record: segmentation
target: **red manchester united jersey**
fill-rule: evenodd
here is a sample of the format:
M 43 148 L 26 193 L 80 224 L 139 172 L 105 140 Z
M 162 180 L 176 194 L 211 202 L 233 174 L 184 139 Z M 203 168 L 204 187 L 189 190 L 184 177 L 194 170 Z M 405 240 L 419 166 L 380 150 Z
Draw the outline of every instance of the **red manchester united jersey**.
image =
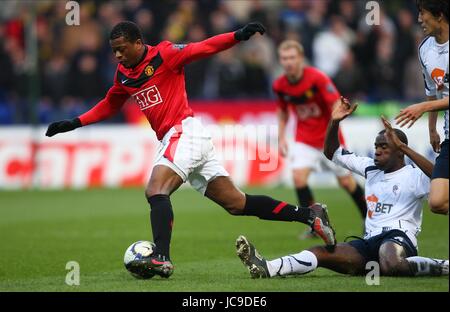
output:
M 278 104 L 281 109 L 287 110 L 289 106 L 293 109 L 297 118 L 296 134 L 295 138 L 297 142 L 301 142 L 307 144 L 316 148 L 323 149 L 327 126 L 330 120 L 333 105 L 340 97 L 340 95 L 330 78 L 316 68 L 310 67 L 305 67 L 301 78 L 298 82 L 290 83 L 285 75 L 282 76 L 275 80 L 272 87 L 274 92 L 278 97 Z M 339 131 L 340 144 L 344 144 L 343 138 L 341 132 Z
M 132 97 L 148 120 L 160 141 L 171 127 L 181 123 L 181 121 L 187 117 L 194 115 L 188 104 L 185 86 L 183 66 L 194 60 L 205 57 L 231 47 L 238 42 L 234 38 L 234 33 L 230 32 L 213 37 L 201 42 L 186 44 L 174 44 L 166 40 L 155 46 L 146 45 L 143 56 L 139 63 L 133 68 L 127 68 L 120 64 L 117 68 L 113 85 L 109 90 L 105 98 L 96 105 L 89 111 L 79 117 L 83 126 L 105 119 L 118 112 L 128 98 Z

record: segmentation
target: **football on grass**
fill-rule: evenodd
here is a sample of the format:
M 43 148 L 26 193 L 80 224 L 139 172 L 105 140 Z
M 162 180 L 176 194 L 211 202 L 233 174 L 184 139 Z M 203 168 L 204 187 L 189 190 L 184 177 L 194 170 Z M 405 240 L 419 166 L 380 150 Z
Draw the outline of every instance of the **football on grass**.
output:
M 155 243 L 148 241 L 137 241 L 129 246 L 125 252 L 124 259 L 124 263 L 125 267 L 135 278 L 144 279 L 148 279 L 153 277 L 155 275 L 143 264 L 151 256 L 155 247 Z

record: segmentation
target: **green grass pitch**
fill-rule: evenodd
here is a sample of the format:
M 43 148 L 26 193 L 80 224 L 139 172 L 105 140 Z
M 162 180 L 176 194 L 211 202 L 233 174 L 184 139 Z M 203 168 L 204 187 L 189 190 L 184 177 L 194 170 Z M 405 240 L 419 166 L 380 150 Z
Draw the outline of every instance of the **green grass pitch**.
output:
M 216 205 L 187 187 L 178 191 L 172 197 L 175 216 L 171 253 L 176 272 L 168 279 L 136 280 L 126 271 L 122 262 L 125 249 L 135 240 L 151 240 L 151 232 L 149 224 L 149 209 L 142 189 L 97 189 L 78 191 L 24 191 L 0 192 L 0 235 L 1 239 L 0 276 L 0 291 L 296 291 L 449 291 L 448 277 L 430 278 L 392 278 L 382 277 L 380 286 L 367 286 L 364 277 L 350 277 L 321 268 L 305 276 L 259 280 L 252 280 L 248 273 L 235 254 L 234 243 L 238 234 L 244 234 L 254 243 L 262 254 L 269 258 L 296 252 L 316 244 L 322 244 L 320 240 L 301 241 L 296 238 L 305 228 L 303 224 L 282 222 L 262 221 L 254 217 L 232 217 Z M 336 229 L 338 242 L 350 235 L 361 235 L 362 223 L 356 208 L 348 196 L 340 189 L 320 189 L 315 191 L 317 200 L 328 204 L 332 222 Z M 447 259 L 449 254 L 448 217 L 431 214 L 426 207 L 424 214 L 423 230 L 419 238 L 420 255 Z M 267 194 L 279 199 L 295 202 L 294 190 L 286 188 L 254 188 L 245 190 L 252 194 Z M 70 286 L 65 284 L 67 261 L 77 261 L 80 265 L 80 286 Z

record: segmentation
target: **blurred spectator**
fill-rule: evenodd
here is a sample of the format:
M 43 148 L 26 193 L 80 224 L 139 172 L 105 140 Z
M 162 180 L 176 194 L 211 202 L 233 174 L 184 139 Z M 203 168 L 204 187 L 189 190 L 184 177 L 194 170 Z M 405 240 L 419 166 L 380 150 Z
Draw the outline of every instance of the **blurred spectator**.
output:
M 352 101 L 356 99 L 361 99 L 366 89 L 366 85 L 365 83 L 367 79 L 361 70 L 360 66 L 355 63 L 354 55 L 352 51 L 348 50 L 346 54 L 342 60 L 339 70 L 335 76 L 334 81 L 339 92 L 344 96 L 348 98 Z
M 349 47 L 354 40 L 354 34 L 345 24 L 342 18 L 338 16 L 332 16 L 330 19 L 329 29 L 318 34 L 315 38 L 313 44 L 313 64 L 332 78 L 335 76 L 343 59 L 348 52 Z
M 210 58 L 203 58 L 199 60 L 191 63 L 185 66 L 186 88 L 187 94 L 189 98 L 194 99 L 198 99 L 203 97 L 203 88 L 206 74 L 206 70 L 211 60 Z M 200 24 L 196 24 L 189 28 L 189 30 L 187 38 L 187 42 L 198 42 L 207 38 L 206 33 L 204 28 Z
M 393 99 L 397 99 L 399 95 L 397 87 L 398 75 L 395 69 L 395 61 L 393 47 L 393 37 L 386 35 L 377 42 L 376 51 L 376 57 L 369 69 L 370 79 L 369 81 L 371 88 L 370 96 L 373 101 L 381 101 L 384 97 Z
M 302 27 L 305 20 L 305 12 L 306 0 L 284 0 L 285 8 L 280 11 L 279 18 L 279 22 L 282 32 L 293 31 L 300 32 Z
M 41 79 L 41 90 L 43 96 L 48 96 L 54 105 L 59 106 L 63 97 L 67 95 L 68 90 L 68 86 L 69 66 L 65 57 L 61 54 L 57 54 L 52 58 L 44 69 L 43 75 L 43 79 Z
M 417 54 L 415 54 L 415 40 L 414 35 L 411 30 L 415 27 L 415 22 L 411 12 L 405 9 L 401 9 L 397 15 L 398 28 L 395 45 L 395 49 L 394 56 L 395 60 L 394 64 L 397 75 L 397 83 L 396 85 L 399 91 L 399 95 L 403 96 L 403 92 L 405 72 L 404 69 L 407 62 L 412 58 L 417 62 Z
M 244 91 L 241 85 L 243 80 L 244 70 L 243 64 L 236 56 L 237 49 L 233 48 L 223 51 L 215 56 L 209 65 L 207 71 L 207 75 L 205 81 L 205 96 L 208 98 L 215 98 L 232 99 L 239 98 Z

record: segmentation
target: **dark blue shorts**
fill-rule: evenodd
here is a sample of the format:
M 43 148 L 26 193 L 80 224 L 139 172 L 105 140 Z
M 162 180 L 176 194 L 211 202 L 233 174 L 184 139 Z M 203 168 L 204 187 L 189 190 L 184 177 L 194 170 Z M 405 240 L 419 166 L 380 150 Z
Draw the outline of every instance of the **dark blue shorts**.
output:
M 352 246 L 366 259 L 366 263 L 370 261 L 375 261 L 379 262 L 379 250 L 381 245 L 386 242 L 391 241 L 396 243 L 400 245 L 405 248 L 406 253 L 406 257 L 417 256 L 417 250 L 414 245 L 409 238 L 403 231 L 397 230 L 391 230 L 382 233 L 378 235 L 372 237 L 368 239 L 358 239 L 347 242 Z
M 449 179 L 449 140 L 447 139 L 442 142 L 441 146 L 441 150 L 439 155 L 436 159 L 436 161 L 433 169 L 432 178 L 430 179 L 442 178 Z

